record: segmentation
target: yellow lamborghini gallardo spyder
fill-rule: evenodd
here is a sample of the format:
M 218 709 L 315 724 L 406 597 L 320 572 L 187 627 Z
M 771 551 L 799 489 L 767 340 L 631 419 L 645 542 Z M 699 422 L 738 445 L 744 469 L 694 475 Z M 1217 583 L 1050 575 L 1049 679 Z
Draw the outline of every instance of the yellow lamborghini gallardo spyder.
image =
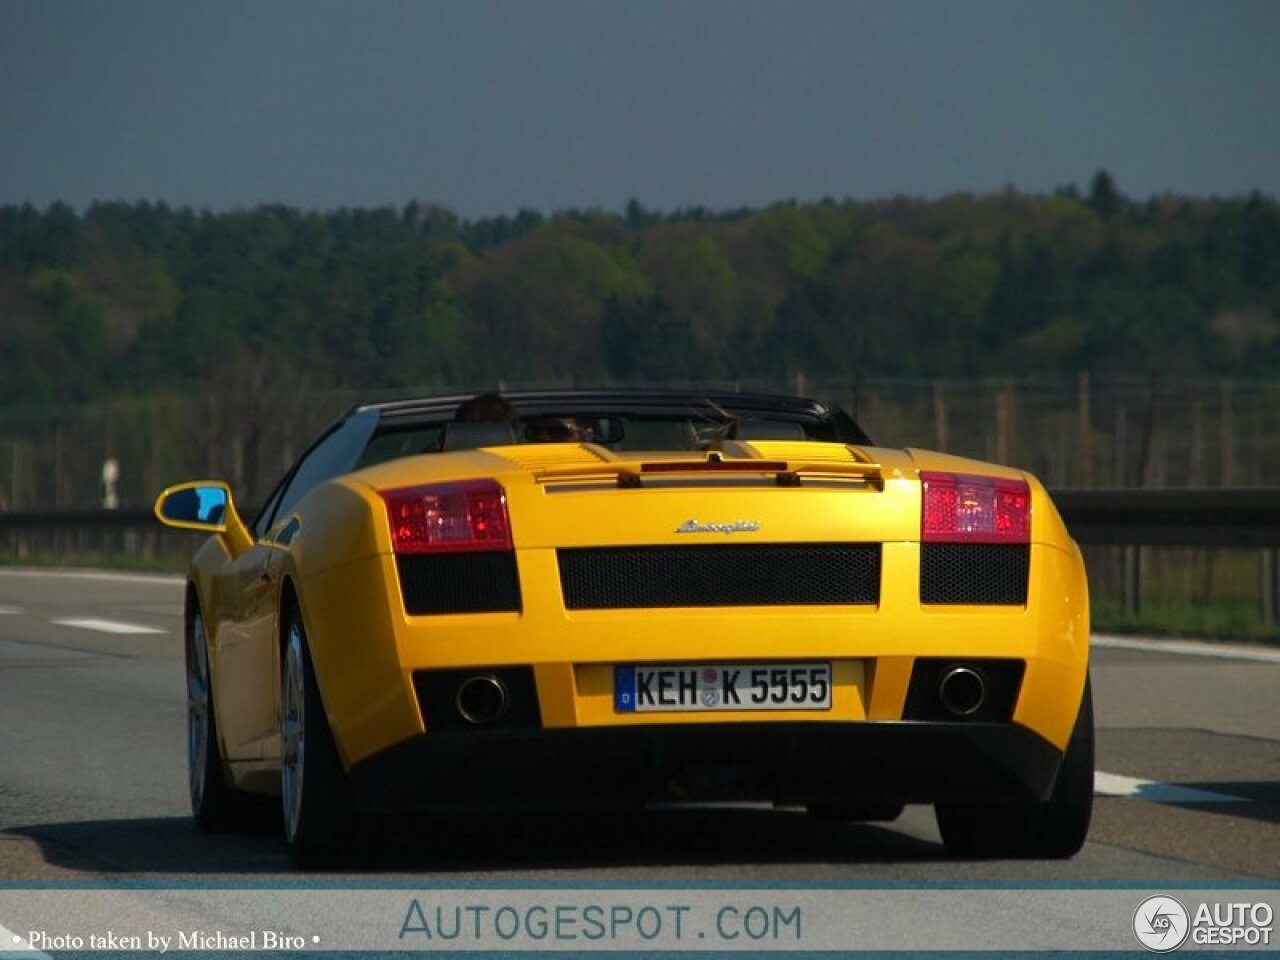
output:
M 1089 601 L 1082 557 L 1041 483 L 1019 470 L 922 450 L 876 448 L 844 411 L 812 400 L 735 392 L 522 392 L 495 399 L 506 411 L 487 420 L 458 416 L 468 397 L 450 396 L 357 407 L 330 427 L 285 476 L 252 521 L 241 519 L 225 483 L 188 482 L 162 492 L 155 511 L 165 524 L 212 533 L 191 562 L 185 609 L 190 792 L 195 821 L 208 831 L 233 826 L 244 794 L 280 794 L 286 843 L 299 864 L 339 857 L 352 823 L 371 815 L 495 805 L 754 800 L 850 819 L 894 819 L 906 803 L 933 803 L 947 852 L 964 857 L 1069 857 L 1087 836 L 1093 793 L 1093 718 L 1088 675 Z

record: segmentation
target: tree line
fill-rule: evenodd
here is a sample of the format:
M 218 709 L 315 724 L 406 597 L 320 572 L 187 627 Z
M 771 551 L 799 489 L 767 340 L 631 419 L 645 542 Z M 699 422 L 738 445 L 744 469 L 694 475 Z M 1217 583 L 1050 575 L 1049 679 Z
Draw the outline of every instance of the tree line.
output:
M 1020 193 L 787 203 L 758 210 L 652 212 L 633 200 L 621 213 L 593 210 L 466 220 L 431 204 L 316 212 L 275 205 L 217 213 L 150 203 L 0 207 L 0 408 L 10 411 L 205 388 L 233 390 L 241 372 L 314 389 L 409 388 L 573 378 L 583 383 L 694 380 L 790 381 L 807 376 L 960 378 L 1073 374 L 1270 378 L 1280 369 L 1280 205 L 1265 196 L 1126 198 L 1104 170 L 1082 191 L 1070 186 L 1045 196 Z

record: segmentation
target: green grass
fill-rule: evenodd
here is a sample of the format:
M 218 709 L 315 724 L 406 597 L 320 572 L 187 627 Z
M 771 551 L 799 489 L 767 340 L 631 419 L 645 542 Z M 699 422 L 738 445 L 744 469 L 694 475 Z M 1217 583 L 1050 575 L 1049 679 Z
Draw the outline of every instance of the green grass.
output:
M 1096 595 L 1092 600 L 1092 627 L 1095 632 L 1172 636 L 1228 641 L 1280 644 L 1280 625 L 1268 627 L 1262 622 L 1258 601 L 1238 598 L 1222 598 L 1200 603 L 1184 599 L 1144 598 L 1139 612 L 1135 614 L 1126 611 L 1120 599 Z

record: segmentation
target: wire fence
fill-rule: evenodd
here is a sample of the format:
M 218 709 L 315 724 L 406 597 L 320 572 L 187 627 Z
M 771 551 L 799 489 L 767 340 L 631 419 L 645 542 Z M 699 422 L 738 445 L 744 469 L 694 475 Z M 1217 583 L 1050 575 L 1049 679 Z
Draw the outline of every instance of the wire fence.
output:
M 837 402 L 851 412 L 878 444 L 929 448 L 1028 468 L 1050 487 L 1063 489 L 1269 486 L 1280 482 L 1280 382 L 1096 380 L 1087 376 L 1059 381 L 923 381 L 869 378 L 841 381 L 809 381 L 801 375 L 789 384 L 722 383 L 704 387 L 795 391 Z M 0 510 L 100 508 L 108 498 L 121 507 L 146 506 L 163 486 L 181 479 L 210 476 L 229 480 L 241 500 L 259 501 L 315 434 L 355 403 L 391 397 L 384 391 L 284 391 L 256 383 L 193 396 L 133 399 L 55 411 L 0 414 Z M 552 383 L 503 385 L 510 388 L 575 386 L 568 380 Z

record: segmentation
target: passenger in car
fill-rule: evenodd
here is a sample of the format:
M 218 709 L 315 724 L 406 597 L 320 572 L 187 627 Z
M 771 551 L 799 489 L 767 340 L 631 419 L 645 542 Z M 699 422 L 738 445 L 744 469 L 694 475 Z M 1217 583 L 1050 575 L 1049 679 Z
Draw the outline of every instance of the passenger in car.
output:
M 465 450 L 518 443 L 520 423 L 517 411 L 506 399 L 495 393 L 482 393 L 466 401 L 457 408 L 453 421 L 444 426 L 441 447 L 444 451 Z
M 531 419 L 525 429 L 525 440 L 536 443 L 589 441 L 593 439 L 593 432 L 574 418 L 561 416 L 547 416 Z
M 511 403 L 499 394 L 491 392 L 478 394 L 457 407 L 454 418 L 455 422 L 481 422 L 506 423 L 515 431 L 519 428 L 519 414 Z

